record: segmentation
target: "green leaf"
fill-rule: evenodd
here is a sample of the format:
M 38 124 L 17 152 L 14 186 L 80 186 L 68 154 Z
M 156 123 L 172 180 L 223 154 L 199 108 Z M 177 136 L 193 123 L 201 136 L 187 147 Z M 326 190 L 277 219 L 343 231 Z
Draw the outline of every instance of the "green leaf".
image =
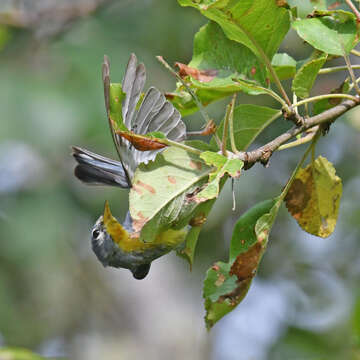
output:
M 214 22 L 209 22 L 208 24 L 200 28 L 194 39 L 193 57 L 188 66 L 201 71 L 211 70 L 214 75 L 213 79 L 207 82 L 199 81 L 192 77 L 187 81 L 195 92 L 202 104 L 206 105 L 229 95 L 235 92 L 245 92 L 253 95 L 257 95 L 264 92 L 259 88 L 254 88 L 250 82 L 251 81 L 258 85 L 267 86 L 266 77 L 266 71 L 265 67 L 252 52 L 245 46 L 237 42 L 227 38 L 219 25 Z M 170 102 L 171 101 L 183 116 L 190 114 L 198 110 L 191 96 L 185 91 L 184 87 L 180 84 L 175 92 L 165 94 Z M 233 81 L 234 78 L 244 80 L 241 83 Z
M 228 38 L 243 44 L 253 51 L 259 57 L 259 53 L 258 46 L 262 49 L 269 59 L 272 59 L 283 39 L 289 30 L 290 24 L 290 20 L 289 11 L 282 7 L 277 6 L 276 1 L 262 0 L 244 0 L 240 1 L 218 0 L 211 1 L 207 0 L 194 1 L 190 0 L 177 0 L 183 6 L 192 6 L 199 10 L 203 15 L 219 24 L 222 28 Z
M 187 234 L 183 247 L 177 250 L 177 255 L 183 258 L 188 262 L 190 266 L 190 270 L 191 270 L 194 258 L 196 246 L 197 245 L 198 237 L 201 231 L 202 227 L 216 200 L 215 199 L 207 201 L 199 205 L 196 210 L 197 216 L 192 219 L 191 224 L 191 228 Z
M 284 80 L 287 79 L 292 78 L 295 76 L 296 70 L 296 64 L 297 64 L 296 60 L 292 58 L 292 57 L 285 53 L 278 53 L 276 54 L 275 54 L 272 60 L 272 65 L 276 73 L 280 80 Z M 269 77 L 272 82 L 273 80 L 270 74 L 269 73 L 268 76 Z
M 170 147 L 156 156 L 155 161 L 140 165 L 137 169 L 134 176 L 133 185 L 130 191 L 129 204 L 131 216 L 133 220 L 133 226 L 135 231 L 141 231 L 140 237 L 142 241 L 150 242 L 154 240 L 156 235 L 167 229 L 174 228 L 182 228 L 188 224 L 191 218 L 196 215 L 196 209 L 198 205 L 193 198 L 192 194 L 207 181 L 208 176 L 212 170 L 203 160 L 196 155 L 175 147 Z
M 235 143 L 238 150 L 245 151 L 255 139 L 267 126 L 271 124 L 274 119 L 279 114 L 279 110 L 277 110 L 267 107 L 249 104 L 241 104 L 234 109 L 234 115 L 233 122 Z M 224 122 L 223 119 L 217 131 L 218 136 L 222 138 Z M 227 141 L 227 149 L 231 151 L 230 138 Z M 215 146 L 215 141 L 213 138 L 210 143 Z
M 314 59 L 311 59 L 302 66 L 297 72 L 292 84 L 292 90 L 297 96 L 301 98 L 305 98 L 309 97 L 310 90 L 311 90 L 315 81 L 319 71 L 327 59 L 327 54 L 321 54 L 320 56 Z
M 232 310 L 242 301 L 246 294 L 255 275 L 261 259 L 267 245 L 269 233 L 274 222 L 279 208 L 282 202 L 280 197 L 259 203 L 242 215 L 235 225 L 231 241 L 229 259 L 228 263 L 219 262 L 214 264 L 212 268 L 208 270 L 204 284 L 203 295 L 204 293 L 206 314 L 205 319 L 207 327 L 210 328 L 220 319 Z
M 266 86 L 266 69 L 251 51 L 245 46 L 227 38 L 219 25 L 211 21 L 201 28 L 195 36 L 194 41 L 193 57 L 188 66 L 201 70 L 216 69 L 217 72 L 215 78 L 221 79 L 225 85 L 225 80 L 229 85 L 232 83 L 231 78 L 241 76 L 245 79 L 252 80 Z M 219 85 L 222 82 L 218 81 Z
M 126 131 L 128 130 L 125 125 L 123 121 L 122 114 L 122 102 L 125 97 L 125 93 L 122 90 L 122 85 L 119 83 L 111 83 L 110 86 L 110 116 L 111 120 L 115 123 L 116 129 L 117 130 L 121 130 Z
M 299 20 L 295 21 L 292 25 L 297 32 L 299 36 L 315 48 L 321 51 L 329 54 L 342 56 L 344 52 L 349 53 L 356 44 L 356 37 L 357 33 L 356 18 L 352 13 L 340 10 L 332 11 L 322 12 L 320 17 Z
M 203 202 L 207 200 L 215 198 L 218 196 L 220 189 L 220 182 L 225 174 L 238 178 L 240 176 L 240 172 L 243 166 L 243 162 L 238 159 L 230 159 L 224 156 L 214 152 L 206 151 L 199 156 L 205 161 L 207 165 L 214 166 L 217 168 L 209 174 L 209 182 L 205 186 L 196 196 L 196 200 L 199 202 Z
M 203 293 L 204 297 L 208 299 L 212 302 L 217 302 L 220 296 L 222 296 L 232 292 L 237 288 L 237 277 L 234 275 L 229 276 L 231 265 L 227 263 L 222 262 L 218 262 L 212 268 L 208 270 L 206 278 L 204 282 L 204 286 Z
M 342 195 L 342 185 L 341 180 L 336 174 L 335 168 L 326 158 L 319 156 L 316 160 L 305 168 L 299 170 L 285 198 L 287 208 L 290 213 L 296 220 L 303 230 L 311 234 L 325 238 L 331 235 L 334 230 L 336 225 L 341 195 Z
M 201 231 L 201 227 L 192 227 L 188 232 L 186 237 L 185 240 L 183 247 L 177 250 L 177 255 L 183 258 L 188 262 L 190 266 L 190 270 L 192 269 L 192 265 L 194 260 L 195 251 L 199 235 Z
M 292 7 L 297 9 L 297 11 L 298 17 L 302 18 L 306 18 L 308 14 L 312 13 L 315 10 L 327 10 L 327 7 L 326 0 L 287 0 L 288 4 Z
M 239 254 L 247 251 L 249 247 L 256 243 L 257 239 L 255 230 L 255 226 L 257 222 L 263 215 L 268 213 L 274 205 L 276 200 L 272 199 L 271 200 L 267 200 L 257 204 L 241 216 L 235 225 L 231 241 L 229 253 L 229 261 L 233 262 Z

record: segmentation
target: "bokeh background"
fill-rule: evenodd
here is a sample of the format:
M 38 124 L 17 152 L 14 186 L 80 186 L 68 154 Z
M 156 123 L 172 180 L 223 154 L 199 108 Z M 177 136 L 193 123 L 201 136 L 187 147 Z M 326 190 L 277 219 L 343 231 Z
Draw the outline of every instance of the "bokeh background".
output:
M 207 269 L 217 260 L 225 260 L 233 226 L 240 214 L 257 202 L 278 195 L 304 149 L 294 149 L 273 155 L 269 169 L 258 165 L 246 172 L 236 184 L 237 209 L 233 213 L 230 187 L 225 187 L 201 235 L 192 273 L 183 260 L 172 254 L 155 261 L 146 280 L 136 281 L 128 271 L 103 268 L 90 250 L 90 228 L 102 211 L 105 199 L 109 199 L 114 213 L 122 220 L 128 207 L 127 192 L 103 187 L 86 187 L 73 177 L 74 161 L 70 155 L 70 146 L 76 144 L 111 157 L 116 156 L 105 117 L 100 69 L 103 55 L 108 54 L 112 64 L 111 75 L 113 80 L 121 80 L 130 53 L 134 51 L 147 68 L 147 86 L 153 85 L 166 92 L 175 88 L 174 79 L 154 58 L 160 54 L 171 63 L 178 61 L 186 63 L 191 59 L 193 35 L 206 21 L 193 9 L 180 7 L 176 1 L 146 0 L 1 0 L 0 5 L 0 345 L 28 348 L 46 357 L 65 357 L 69 359 L 173 359 L 261 360 L 302 359 L 360 359 L 360 288 L 360 170 L 358 165 L 360 156 L 360 109 L 353 111 L 335 123 L 327 137 L 320 140 L 317 151 L 333 162 L 344 185 L 338 224 L 334 234 L 326 240 L 302 232 L 283 208 L 270 236 L 270 244 L 261 264 L 260 271 L 243 303 L 207 333 L 203 322 L 202 283 Z M 290 32 L 281 48 L 297 59 L 305 58 L 311 50 Z M 339 74 L 321 78 L 315 86 L 314 93 L 322 93 L 337 87 L 346 75 Z M 262 143 L 289 127 L 279 119 L 256 143 Z M 210 115 L 218 122 L 223 117 L 226 100 L 209 106 Z M 239 102 L 277 106 L 267 98 L 239 96 Z M 185 119 L 189 129 L 199 129 L 202 120 L 196 114 Z

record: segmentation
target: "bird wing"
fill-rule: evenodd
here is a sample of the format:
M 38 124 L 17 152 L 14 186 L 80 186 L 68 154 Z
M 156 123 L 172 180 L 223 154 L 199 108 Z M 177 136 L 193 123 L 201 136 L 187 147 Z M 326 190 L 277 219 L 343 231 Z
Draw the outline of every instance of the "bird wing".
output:
M 122 89 L 125 94 L 122 104 L 122 115 L 125 126 L 134 133 L 144 135 L 150 132 L 159 131 L 165 134 L 170 140 L 177 141 L 181 141 L 185 139 L 186 135 L 186 127 L 177 109 L 154 87 L 148 89 L 140 106 L 138 112 L 136 109 L 137 104 L 144 86 L 146 78 L 145 66 L 142 64 L 137 65 L 137 59 L 135 55 L 131 54 L 125 73 L 122 84 Z M 110 116 L 110 67 L 108 58 L 104 56 L 103 75 L 105 103 L 110 128 L 115 145 L 121 162 L 124 168 L 130 186 L 136 169 L 140 163 L 146 163 L 151 160 L 155 159 L 157 153 L 162 150 L 142 151 L 136 150 L 130 142 L 115 133 Z

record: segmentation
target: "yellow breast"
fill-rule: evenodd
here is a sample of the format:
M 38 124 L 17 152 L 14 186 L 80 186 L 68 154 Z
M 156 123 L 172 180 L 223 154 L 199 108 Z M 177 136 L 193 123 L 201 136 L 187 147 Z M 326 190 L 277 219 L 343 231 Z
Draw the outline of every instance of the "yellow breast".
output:
M 145 243 L 137 237 L 131 236 L 131 234 L 126 230 L 123 227 L 112 215 L 107 201 L 106 200 L 104 213 L 103 220 L 106 230 L 113 240 L 123 251 L 127 252 L 138 251 L 142 251 L 160 246 L 164 246 L 170 248 L 174 248 L 178 245 L 184 241 L 187 233 L 186 229 L 176 230 L 169 229 L 165 231 L 158 235 L 154 242 L 149 243 Z

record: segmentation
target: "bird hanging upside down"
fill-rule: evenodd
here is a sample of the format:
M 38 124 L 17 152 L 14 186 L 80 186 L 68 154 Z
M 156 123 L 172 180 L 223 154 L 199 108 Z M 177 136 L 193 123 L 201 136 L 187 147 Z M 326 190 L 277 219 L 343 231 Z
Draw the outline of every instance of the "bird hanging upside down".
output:
M 151 262 L 179 246 L 184 242 L 187 232 L 187 228 L 179 230 L 168 229 L 157 236 L 155 241 L 147 243 L 140 240 L 139 234 L 134 232 L 132 220 L 129 211 L 122 225 L 111 214 L 108 202 L 106 202 L 104 212 L 97 220 L 92 230 L 91 244 L 94 252 L 101 263 L 105 266 L 130 269 L 135 279 L 144 279 L 149 271 Z M 153 132 L 162 132 L 168 139 L 178 142 L 184 140 L 186 136 L 186 128 L 179 113 L 154 86 L 148 89 L 138 110 L 137 106 L 145 83 L 146 75 L 144 64 L 137 64 L 137 56 L 131 54 L 122 83 L 122 90 L 125 94 L 122 103 L 122 117 L 125 127 L 135 134 L 144 135 Z M 79 147 L 73 146 L 73 155 L 78 164 L 75 169 L 75 176 L 83 182 L 93 185 L 109 185 L 127 189 L 132 187 L 132 181 L 136 169 L 140 163 L 147 163 L 155 158 L 157 154 L 162 149 L 147 151 L 139 151 L 127 140 L 122 137 L 114 128 L 114 123 L 110 115 L 110 88 L 109 61 L 105 55 L 102 71 L 106 111 L 112 136 L 120 161 L 113 160 L 99 155 Z

